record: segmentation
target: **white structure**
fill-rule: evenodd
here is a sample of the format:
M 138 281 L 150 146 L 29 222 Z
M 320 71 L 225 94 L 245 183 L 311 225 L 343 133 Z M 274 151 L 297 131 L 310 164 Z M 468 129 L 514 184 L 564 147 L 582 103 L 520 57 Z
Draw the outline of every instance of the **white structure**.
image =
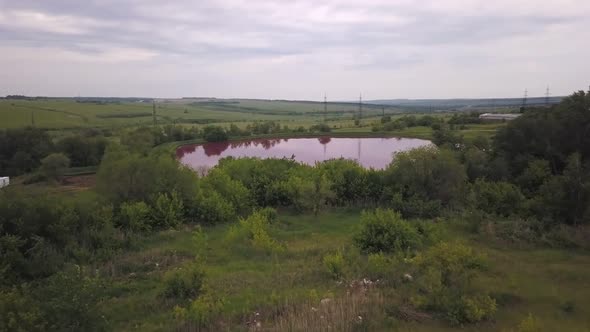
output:
M 520 114 L 515 114 L 511 113 L 507 114 L 493 113 L 484 113 L 478 117 L 482 120 L 496 120 L 494 121 L 503 120 L 507 120 L 505 121 L 513 120 L 522 115 Z
M 9 179 L 9 177 L 0 177 L 0 188 L 8 186 L 10 182 Z

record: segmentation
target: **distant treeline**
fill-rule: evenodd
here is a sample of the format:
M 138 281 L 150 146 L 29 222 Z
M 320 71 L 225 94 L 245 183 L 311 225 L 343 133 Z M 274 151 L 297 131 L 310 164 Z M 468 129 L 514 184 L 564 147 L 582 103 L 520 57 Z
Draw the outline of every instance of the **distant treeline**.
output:
M 523 98 L 487 98 L 483 99 L 414 99 L 374 100 L 365 102 L 369 104 L 376 104 L 394 106 L 405 108 L 409 107 L 414 108 L 423 108 L 437 110 L 445 110 L 467 108 L 500 107 L 519 107 L 523 105 Z M 526 99 L 526 105 L 531 106 L 536 106 L 548 104 L 550 105 L 557 104 L 565 97 L 562 96 L 554 96 L 549 98 L 541 97 L 532 97 Z

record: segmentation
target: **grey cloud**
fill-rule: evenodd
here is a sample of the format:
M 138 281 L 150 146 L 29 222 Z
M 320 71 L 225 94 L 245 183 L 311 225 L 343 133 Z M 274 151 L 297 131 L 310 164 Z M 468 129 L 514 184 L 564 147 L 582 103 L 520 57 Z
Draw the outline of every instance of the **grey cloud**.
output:
M 400 70 L 415 67 L 423 67 L 434 61 L 446 61 L 451 66 L 481 62 L 496 55 L 481 53 L 490 44 L 498 44 L 518 38 L 528 38 L 532 43 L 537 36 L 549 36 L 555 27 L 572 26 L 588 27 L 586 16 L 590 11 L 590 7 L 580 0 L 579 7 L 555 11 L 551 7 L 543 8 L 520 6 L 509 12 L 508 0 L 496 0 L 500 5 L 481 0 L 473 0 L 486 6 L 465 6 L 459 1 L 449 1 L 447 8 L 434 0 L 426 0 L 419 5 L 406 1 L 328 1 L 320 3 L 309 0 L 288 2 L 276 0 L 251 1 L 223 0 L 176 1 L 136 0 L 117 1 L 113 0 L 54 0 L 50 1 L 30 0 L 0 0 L 0 35 L 3 47 L 53 48 L 86 55 L 97 55 L 120 49 L 139 49 L 154 54 L 153 65 L 168 64 L 171 58 L 178 62 L 177 70 L 181 72 L 183 63 L 203 63 L 217 67 L 226 63 L 233 68 L 255 64 L 265 71 L 271 72 L 283 58 L 314 69 L 325 67 L 347 71 Z M 2 21 L 2 14 L 10 18 Z M 9 15 L 17 15 L 16 21 Z M 511 61 L 501 56 L 502 61 Z

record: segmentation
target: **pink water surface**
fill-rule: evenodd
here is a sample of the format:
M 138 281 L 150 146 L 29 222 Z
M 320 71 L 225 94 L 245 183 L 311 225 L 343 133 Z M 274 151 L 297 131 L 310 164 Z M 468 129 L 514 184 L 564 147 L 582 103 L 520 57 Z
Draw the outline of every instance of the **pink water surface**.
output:
M 319 137 L 321 138 L 258 139 L 228 142 L 218 142 L 183 146 L 177 149 L 176 154 L 181 163 L 191 167 L 196 170 L 206 170 L 216 165 L 220 159 L 228 156 L 237 157 L 280 158 L 293 158 L 297 161 L 312 165 L 317 161 L 339 158 L 355 159 L 366 168 L 384 169 L 392 160 L 394 153 L 428 145 L 431 145 L 430 141 L 418 139 L 402 138 L 341 138 Z

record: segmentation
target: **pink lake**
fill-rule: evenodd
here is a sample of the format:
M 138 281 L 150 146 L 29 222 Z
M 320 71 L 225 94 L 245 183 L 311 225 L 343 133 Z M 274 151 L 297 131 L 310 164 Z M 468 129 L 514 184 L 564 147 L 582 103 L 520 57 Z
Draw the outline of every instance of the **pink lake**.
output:
M 227 157 L 292 158 L 300 162 L 312 165 L 316 162 L 338 158 L 354 159 L 366 168 L 383 169 L 392 161 L 393 156 L 396 152 L 405 151 L 415 148 L 432 144 L 428 140 L 405 138 L 340 138 L 321 137 L 317 138 L 295 138 L 257 139 L 227 142 L 216 142 L 182 146 L 176 150 L 177 159 L 183 164 L 199 171 L 204 171 L 215 166 L 220 159 Z

